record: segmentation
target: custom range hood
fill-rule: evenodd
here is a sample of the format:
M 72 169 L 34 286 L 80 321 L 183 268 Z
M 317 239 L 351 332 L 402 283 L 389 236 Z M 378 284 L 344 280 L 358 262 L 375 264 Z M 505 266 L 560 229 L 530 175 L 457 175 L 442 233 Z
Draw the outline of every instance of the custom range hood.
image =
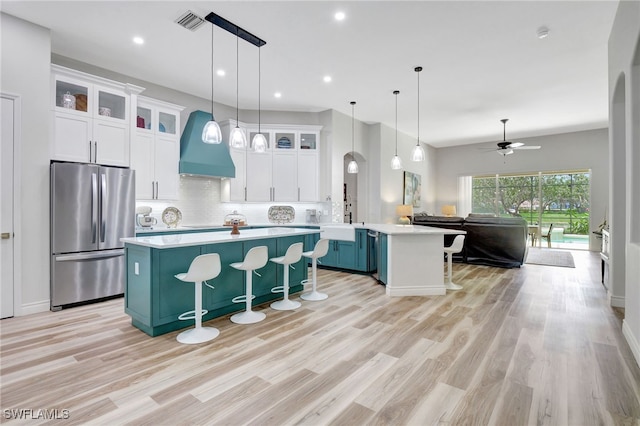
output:
M 235 177 L 235 167 L 232 160 L 226 143 L 216 144 L 207 144 L 202 141 L 202 132 L 206 123 L 211 120 L 212 114 L 198 110 L 192 112 L 189 117 L 180 140 L 180 150 L 179 173 L 184 174 L 218 177 Z

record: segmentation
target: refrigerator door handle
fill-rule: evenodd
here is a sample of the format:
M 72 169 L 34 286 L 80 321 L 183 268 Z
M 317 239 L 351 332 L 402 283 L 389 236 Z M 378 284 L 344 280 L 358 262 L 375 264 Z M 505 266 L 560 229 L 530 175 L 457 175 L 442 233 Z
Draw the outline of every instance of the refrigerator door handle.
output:
M 92 172 L 92 194 L 91 217 L 91 223 L 92 243 L 96 243 L 97 235 L 98 210 L 98 193 L 97 174 Z
M 60 255 L 55 255 L 55 262 L 70 261 L 75 261 L 88 260 L 102 258 L 107 258 L 121 256 L 125 254 L 125 249 L 117 249 L 113 250 L 91 253 L 76 254 Z
M 106 176 L 103 172 L 101 175 L 101 218 L 100 241 L 105 242 L 106 229 L 107 209 L 107 187 Z

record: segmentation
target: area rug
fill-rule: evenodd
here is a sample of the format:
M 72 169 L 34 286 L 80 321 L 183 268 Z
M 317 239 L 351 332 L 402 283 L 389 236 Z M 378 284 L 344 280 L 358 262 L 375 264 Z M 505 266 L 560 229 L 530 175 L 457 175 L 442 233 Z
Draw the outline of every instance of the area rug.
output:
M 525 263 L 552 266 L 576 268 L 573 257 L 571 253 L 567 251 L 557 250 L 551 249 L 529 248 L 527 257 Z

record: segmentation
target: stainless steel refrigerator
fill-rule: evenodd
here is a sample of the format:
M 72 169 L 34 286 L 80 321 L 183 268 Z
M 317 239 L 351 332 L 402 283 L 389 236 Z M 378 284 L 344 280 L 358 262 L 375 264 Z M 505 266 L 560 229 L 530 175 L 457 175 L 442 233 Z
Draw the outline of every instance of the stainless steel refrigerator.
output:
M 51 310 L 60 310 L 63 306 L 121 294 L 124 292 L 125 266 L 124 245 L 119 238 L 135 236 L 135 172 L 129 169 L 77 163 L 52 163 L 50 171 L 51 193 Z

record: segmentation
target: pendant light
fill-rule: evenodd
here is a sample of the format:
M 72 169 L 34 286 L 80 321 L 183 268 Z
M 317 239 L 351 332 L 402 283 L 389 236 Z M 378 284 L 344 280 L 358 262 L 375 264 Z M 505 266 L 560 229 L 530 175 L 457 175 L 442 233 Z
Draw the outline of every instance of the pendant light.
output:
M 243 131 L 239 127 L 239 75 L 239 37 L 236 29 L 236 39 L 237 43 L 236 50 L 236 56 L 237 64 L 236 69 L 237 73 L 236 86 L 236 113 L 237 111 L 236 120 L 236 127 L 231 131 L 230 136 L 230 147 L 237 148 L 241 149 L 246 147 L 247 143 L 246 137 Z
M 417 73 L 418 79 L 418 109 L 417 107 L 418 115 L 418 126 L 417 141 L 416 145 L 413 149 L 411 155 L 411 160 L 415 162 L 420 162 L 425 160 L 425 154 L 424 150 L 420 144 L 420 112 L 419 114 L 420 106 L 420 93 L 419 78 L 419 74 L 422 70 L 422 67 L 417 67 L 413 70 Z
M 213 54 L 214 28 L 212 24 L 211 31 L 211 117 L 211 121 L 208 121 L 203 128 L 202 139 L 203 142 L 209 144 L 220 144 L 222 141 L 222 137 L 221 130 L 218 124 L 215 120 L 213 112 L 214 104 L 213 98 L 214 76 L 214 59 Z
M 398 128 L 397 119 L 398 111 L 397 96 L 400 92 L 396 89 L 393 93 L 395 96 L 395 154 L 391 161 L 391 169 L 396 170 L 402 169 L 402 163 L 400 158 L 397 153 L 398 141 Z
M 260 53 L 262 48 L 258 47 L 259 57 L 259 67 L 258 102 L 258 112 L 259 116 L 258 125 L 258 133 L 254 135 L 252 141 L 252 145 L 254 152 L 261 153 L 266 152 L 267 145 L 267 141 L 265 136 L 261 132 L 261 57 Z
M 358 165 L 356 161 L 355 162 L 354 145 L 354 107 L 356 103 L 355 101 L 351 101 L 350 103 L 352 106 L 352 159 L 349 163 L 347 169 L 347 173 L 354 174 L 358 173 Z

